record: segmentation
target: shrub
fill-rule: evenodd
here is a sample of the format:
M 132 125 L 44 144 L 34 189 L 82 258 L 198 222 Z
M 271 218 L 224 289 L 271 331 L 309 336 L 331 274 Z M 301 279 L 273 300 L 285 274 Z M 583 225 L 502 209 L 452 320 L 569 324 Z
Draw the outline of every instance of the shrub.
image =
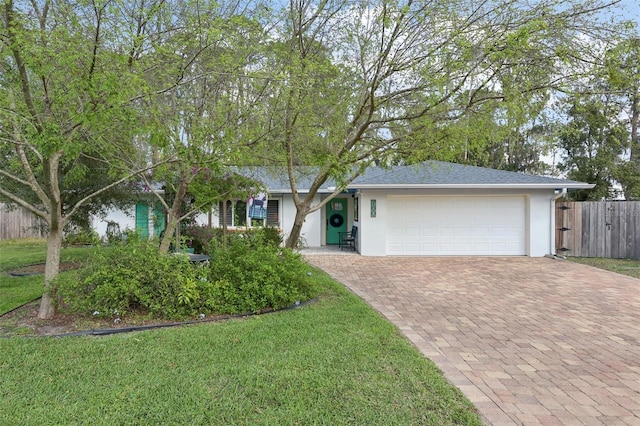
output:
M 232 313 L 247 312 L 256 312 L 268 308 L 279 309 L 290 305 L 298 301 L 306 300 L 314 296 L 315 292 L 307 275 L 308 268 L 299 254 L 275 244 L 260 232 L 253 232 L 246 235 L 230 235 L 225 245 L 215 240 L 209 250 L 212 256 L 210 264 L 210 280 L 213 284 L 211 306 L 220 312 Z
M 231 234 L 227 240 L 226 245 L 214 238 L 210 245 L 211 260 L 209 266 L 192 265 L 186 255 L 165 253 L 160 253 L 155 242 L 143 241 L 134 233 L 128 234 L 122 243 L 107 247 L 97 248 L 89 266 L 69 274 L 60 275 L 55 284 L 56 293 L 64 311 L 108 316 L 122 316 L 134 310 L 142 309 L 154 317 L 181 318 L 196 315 L 200 313 L 212 314 L 256 312 L 269 308 L 277 309 L 288 306 L 298 301 L 308 300 L 316 294 L 307 273 L 308 268 L 299 255 L 278 245 L 272 234 L 266 234 L 261 230 L 240 234 Z
M 267 227 L 255 229 L 257 233 L 261 233 L 263 235 L 265 242 L 272 244 L 276 246 L 280 246 L 283 241 L 283 236 L 282 232 L 278 228 L 271 226 L 267 226 Z
M 99 234 L 98 236 L 97 232 L 91 229 L 74 229 L 64 234 L 63 243 L 64 246 L 81 245 L 98 245 L 100 241 Z
M 194 226 L 187 227 L 182 234 L 191 241 L 195 252 L 196 253 L 210 254 L 209 250 L 212 240 L 222 242 L 223 232 L 223 228 L 212 228 L 206 225 Z M 283 238 L 281 231 L 277 228 L 269 226 L 269 227 L 241 229 L 231 229 L 227 230 L 228 237 L 233 238 L 234 235 L 241 235 L 245 237 L 253 238 L 258 235 L 262 242 L 272 244 L 278 246 L 282 244 Z
M 206 280 L 206 269 L 192 265 L 186 256 L 159 252 L 155 243 L 141 242 L 132 237 L 127 243 L 97 250 L 90 266 L 66 277 L 60 277 L 56 284 L 56 294 L 61 299 L 63 307 L 69 311 L 86 313 L 95 312 L 102 316 L 111 316 L 115 310 L 120 316 L 139 307 L 156 317 L 176 318 L 197 314 L 211 297 L 210 291 L 213 286 Z
M 194 249 L 194 252 L 197 253 L 208 254 L 208 248 L 211 240 L 215 238 L 217 233 L 216 228 L 212 228 L 206 225 L 199 225 L 201 226 L 193 225 L 195 226 L 190 226 L 184 229 L 183 234 L 186 237 L 191 241 L 191 245 Z

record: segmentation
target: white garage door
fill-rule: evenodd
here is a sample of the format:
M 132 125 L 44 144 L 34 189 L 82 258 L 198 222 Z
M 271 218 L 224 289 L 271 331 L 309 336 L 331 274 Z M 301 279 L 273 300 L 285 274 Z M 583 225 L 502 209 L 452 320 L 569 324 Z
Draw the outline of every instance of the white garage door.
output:
M 391 255 L 525 255 L 525 197 L 516 196 L 501 197 L 496 196 L 389 196 L 386 239 L 386 254 Z

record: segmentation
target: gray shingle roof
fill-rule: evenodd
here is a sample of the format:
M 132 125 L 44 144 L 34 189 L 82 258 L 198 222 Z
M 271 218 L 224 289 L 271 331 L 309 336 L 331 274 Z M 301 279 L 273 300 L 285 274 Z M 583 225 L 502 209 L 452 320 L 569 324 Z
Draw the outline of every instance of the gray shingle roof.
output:
M 585 186 L 584 183 L 563 179 L 493 169 L 438 161 L 429 161 L 424 163 L 407 166 L 395 166 L 387 168 L 374 167 L 366 170 L 364 174 L 354 180 L 350 187 L 356 188 L 362 186 L 373 187 L 398 186 L 402 185 L 413 186 L 496 186 L 555 186 L 559 188 L 568 187 Z
M 447 187 L 451 188 L 480 187 L 494 188 L 505 187 L 516 188 L 520 187 L 539 188 L 591 188 L 591 185 L 570 180 L 544 176 L 540 176 L 473 166 L 436 161 L 429 161 L 420 164 L 405 166 L 393 166 L 388 168 L 376 167 L 371 167 L 349 185 L 349 189 L 370 188 L 430 188 Z M 242 172 L 264 183 L 270 192 L 290 192 L 289 182 L 286 170 L 279 168 L 256 167 L 258 168 L 245 168 Z M 313 181 L 313 171 L 309 167 L 299 171 L 297 181 L 300 192 L 306 192 Z M 323 184 L 320 192 L 328 192 L 328 188 L 336 185 L 328 181 Z
M 354 180 L 350 186 L 355 187 L 362 185 L 372 186 L 377 185 L 495 185 L 556 185 L 560 187 L 571 186 L 582 183 L 575 181 L 544 176 L 539 176 L 473 166 L 437 161 L 428 161 L 423 163 L 409 166 L 394 166 L 388 169 L 377 167 L 370 168 L 361 176 Z
M 241 173 L 258 181 L 263 183 L 270 192 L 282 192 L 284 193 L 291 192 L 288 174 L 286 168 L 274 167 L 246 167 L 241 169 Z M 314 180 L 316 169 L 308 167 L 297 168 L 296 181 L 300 192 L 307 192 Z M 323 189 L 336 184 L 328 181 L 323 185 Z

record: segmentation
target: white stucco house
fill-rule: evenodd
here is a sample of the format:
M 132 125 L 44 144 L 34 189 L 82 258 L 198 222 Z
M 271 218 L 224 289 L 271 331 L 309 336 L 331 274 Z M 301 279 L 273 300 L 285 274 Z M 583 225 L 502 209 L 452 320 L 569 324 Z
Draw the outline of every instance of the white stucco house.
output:
M 416 165 L 386 168 L 372 167 L 350 184 L 345 191 L 322 208 L 307 217 L 302 230 L 303 243 L 310 248 L 338 244 L 338 232 L 346 232 L 357 226 L 356 250 L 363 256 L 427 255 L 434 256 L 454 255 L 477 256 L 525 256 L 538 257 L 555 253 L 555 200 L 568 190 L 593 188 L 593 185 L 575 181 L 441 162 L 431 161 Z M 251 172 L 268 187 L 267 224 L 280 227 L 285 234 L 291 229 L 295 215 L 295 208 L 286 175 L 258 170 Z M 241 201 L 228 207 L 227 226 L 241 227 L 251 224 L 245 203 Z M 222 225 L 218 208 L 210 215 L 201 215 L 197 221 L 215 226 Z M 334 191 L 333 184 L 327 182 L 316 197 L 317 203 Z M 308 184 L 302 179 L 299 183 L 299 192 L 304 193 Z

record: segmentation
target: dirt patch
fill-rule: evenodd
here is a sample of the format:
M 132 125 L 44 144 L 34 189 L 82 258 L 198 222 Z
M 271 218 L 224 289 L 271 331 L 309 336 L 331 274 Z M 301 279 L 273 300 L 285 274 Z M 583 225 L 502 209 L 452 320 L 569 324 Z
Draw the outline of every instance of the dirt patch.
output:
M 1 316 L 0 319 L 0 335 L 5 336 L 15 336 L 19 335 L 28 336 L 47 336 L 72 332 L 81 330 L 80 321 L 72 316 L 60 314 L 51 320 L 41 320 L 37 318 L 40 301 L 38 300 L 22 306 Z
M 45 270 L 45 263 L 38 264 L 28 265 L 9 271 L 9 274 L 15 276 L 26 276 L 40 274 L 44 274 Z M 60 262 L 60 272 L 66 271 L 79 268 L 80 264 L 73 262 Z
M 180 321 L 151 318 L 145 311 L 129 312 L 126 316 L 122 317 L 115 315 L 109 318 L 56 313 L 53 319 L 43 320 L 37 318 L 40 300 L 36 300 L 0 316 L 0 337 L 26 336 L 55 336 L 73 333 L 95 330 L 122 329 L 143 326 L 147 327 L 154 326 L 166 326 L 182 322 Z M 182 321 L 204 322 L 227 318 L 229 316 L 209 316 L 205 317 L 186 318 Z

